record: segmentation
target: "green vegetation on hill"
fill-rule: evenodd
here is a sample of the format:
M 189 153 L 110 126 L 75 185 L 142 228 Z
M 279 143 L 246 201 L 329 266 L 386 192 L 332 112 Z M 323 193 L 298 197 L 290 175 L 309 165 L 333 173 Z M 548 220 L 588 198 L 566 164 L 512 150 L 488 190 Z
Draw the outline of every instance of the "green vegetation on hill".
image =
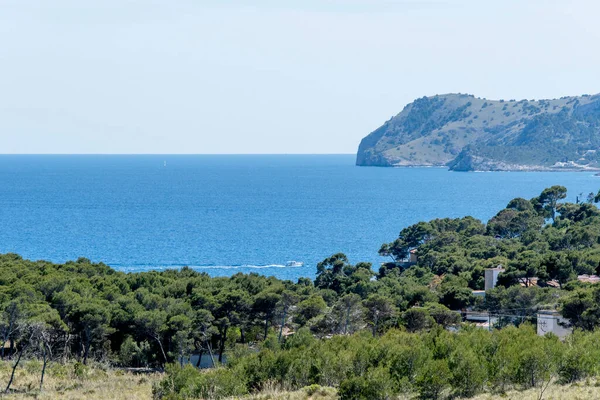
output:
M 448 94 L 421 98 L 406 106 L 404 110 L 362 140 L 357 155 L 357 165 L 390 166 L 448 166 L 453 170 L 561 170 L 600 169 L 600 155 L 596 152 L 600 145 L 600 96 L 567 97 L 551 100 L 492 101 L 463 94 Z
M 317 265 L 316 279 L 301 278 L 296 283 L 253 274 L 214 278 L 188 268 L 127 274 L 83 258 L 63 264 L 24 260 L 16 254 L 0 254 L 0 357 L 16 369 L 31 359 L 41 381 L 57 366 L 76 362 L 84 370 L 91 362 L 120 367 L 167 368 L 167 376 L 153 388 L 155 398 L 219 398 L 257 393 L 273 387 L 295 391 L 311 385 L 335 387 L 342 399 L 378 399 L 417 395 L 423 398 L 468 397 L 479 393 L 529 389 L 541 391 L 552 381 L 571 383 L 600 375 L 599 335 L 595 330 L 600 324 L 600 286 L 578 281 L 578 275 L 599 273 L 600 265 L 600 211 L 594 204 L 600 197 L 591 193 L 584 202 L 565 203 L 566 188 L 555 185 L 531 200 L 516 198 L 486 224 L 471 217 L 426 221 L 404 228 L 394 241 L 381 245 L 380 254 L 391 258 L 375 272 L 369 263 L 351 264 L 344 254 L 334 254 Z M 558 309 L 577 331 L 563 343 L 555 337 L 538 337 L 533 327 L 539 309 Z M 477 329 L 462 321 L 460 309 L 484 310 L 499 321 L 492 332 Z M 215 367 L 226 357 L 227 365 L 205 373 L 182 365 L 193 352 L 214 359 Z M 495 289 L 488 290 L 484 300 L 472 292 L 484 288 L 484 268 L 504 266 Z M 3 386 L 22 387 L 22 375 L 9 373 Z M 411 254 L 417 254 L 416 264 L 402 262 Z
M 259 392 L 273 386 L 293 390 L 317 386 L 335 386 L 341 400 L 369 400 L 402 398 L 425 399 L 468 398 L 485 392 L 498 394 L 511 390 L 533 390 L 542 395 L 552 382 L 569 384 L 598 376 L 600 372 L 600 332 L 579 333 L 562 342 L 555 336 L 538 336 L 530 325 L 513 326 L 491 332 L 473 327 L 466 327 L 455 333 L 438 326 L 427 331 L 412 333 L 393 329 L 378 338 L 366 333 L 338 336 L 324 340 L 317 339 L 304 327 L 281 344 L 274 337 L 261 345 L 258 351 L 233 358 L 227 367 L 208 372 L 201 372 L 189 366 L 183 368 L 173 365 L 168 368 L 166 376 L 153 392 L 160 397 L 172 399 L 213 398 L 240 396 L 253 391 Z

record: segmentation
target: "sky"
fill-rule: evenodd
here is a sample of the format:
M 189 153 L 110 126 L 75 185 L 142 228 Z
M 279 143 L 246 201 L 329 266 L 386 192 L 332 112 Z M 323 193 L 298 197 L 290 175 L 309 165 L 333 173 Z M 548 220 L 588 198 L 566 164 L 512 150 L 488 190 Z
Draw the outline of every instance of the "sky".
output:
M 600 23 L 600 3 L 595 1 L 513 0 L 253 0 L 0 0 L 0 153 L 102 153 L 226 154 L 249 153 L 355 153 L 361 139 L 417 97 L 454 92 L 467 93 L 491 99 L 537 99 L 600 93 Z

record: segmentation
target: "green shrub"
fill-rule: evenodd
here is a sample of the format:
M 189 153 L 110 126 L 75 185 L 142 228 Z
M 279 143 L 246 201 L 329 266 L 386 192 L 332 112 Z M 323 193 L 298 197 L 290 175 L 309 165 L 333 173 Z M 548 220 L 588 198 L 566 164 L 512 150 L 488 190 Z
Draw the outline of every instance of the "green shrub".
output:
M 345 380 L 341 383 L 338 391 L 338 395 L 341 400 L 380 400 L 389 399 L 394 392 L 389 377 L 389 371 L 381 368 L 372 371 L 366 376 L 355 376 Z
M 127 336 L 121 345 L 119 352 L 119 359 L 122 365 L 129 366 L 133 366 L 140 367 L 141 363 L 143 357 L 141 348 L 139 346 L 131 336 Z
M 430 360 L 424 367 L 420 369 L 415 381 L 415 385 L 418 391 L 420 398 L 435 400 L 441 398 L 444 391 L 448 388 L 451 374 L 446 360 Z
M 73 374 L 76 378 L 81 379 L 86 378 L 89 374 L 90 370 L 88 366 L 80 362 L 76 362 L 73 366 Z
M 164 399 L 173 400 L 198 398 L 207 399 L 220 399 L 233 396 L 243 395 L 247 393 L 245 382 L 243 378 L 236 370 L 220 368 L 205 372 L 201 371 L 190 365 L 186 365 L 182 368 L 175 364 L 168 364 L 166 368 L 167 376 L 157 385 L 153 389 L 153 397 L 156 399 Z
M 462 348 L 452 353 L 449 360 L 449 367 L 451 371 L 450 382 L 452 387 L 458 396 L 463 397 L 470 397 L 482 391 L 486 380 L 487 374 L 485 361 L 478 357 L 473 350 Z

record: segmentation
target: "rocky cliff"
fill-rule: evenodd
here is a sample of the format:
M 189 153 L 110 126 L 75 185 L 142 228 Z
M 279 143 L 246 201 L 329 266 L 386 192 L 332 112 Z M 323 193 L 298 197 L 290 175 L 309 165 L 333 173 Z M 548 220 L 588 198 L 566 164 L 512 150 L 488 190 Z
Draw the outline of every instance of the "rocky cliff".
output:
M 362 166 L 448 166 L 451 170 L 464 171 L 523 170 L 600 170 L 600 95 L 587 95 L 550 100 L 487 100 L 464 94 L 448 94 L 421 98 L 409 104 L 397 115 L 389 120 L 362 140 L 359 147 L 356 164 Z

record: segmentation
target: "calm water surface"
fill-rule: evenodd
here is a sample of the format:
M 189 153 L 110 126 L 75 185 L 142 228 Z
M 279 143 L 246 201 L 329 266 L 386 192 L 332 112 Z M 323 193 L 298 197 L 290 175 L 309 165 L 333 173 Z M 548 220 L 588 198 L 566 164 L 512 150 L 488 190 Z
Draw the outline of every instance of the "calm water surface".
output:
M 336 252 L 345 252 L 352 262 L 367 261 L 378 263 L 383 260 L 376 254 L 381 243 L 393 240 L 404 226 L 423 220 L 471 215 L 486 221 L 515 197 L 532 198 L 548 186 L 560 184 L 569 188 L 569 200 L 574 201 L 577 194 L 599 191 L 600 179 L 589 173 L 456 173 L 434 168 L 402 169 L 354 167 L 354 155 L 164 156 L 13 156 L 0 156 L 0 252 L 16 252 L 27 258 L 62 262 L 83 256 L 128 272 L 188 265 L 213 275 L 229 275 L 236 272 L 257 272 L 289 279 L 314 275 L 317 262 Z M 282 266 L 288 260 L 305 261 L 305 267 L 287 268 Z

